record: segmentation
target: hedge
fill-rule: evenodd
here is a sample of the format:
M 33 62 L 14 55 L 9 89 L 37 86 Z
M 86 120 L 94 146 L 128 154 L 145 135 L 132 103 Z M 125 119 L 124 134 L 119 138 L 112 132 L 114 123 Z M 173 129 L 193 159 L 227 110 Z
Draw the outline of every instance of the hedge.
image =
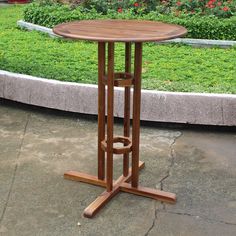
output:
M 88 10 L 80 8 L 72 9 L 68 6 L 64 5 L 58 5 L 58 4 L 46 6 L 40 6 L 36 3 L 32 3 L 27 6 L 24 12 L 24 19 L 25 21 L 37 24 L 48 27 L 52 27 L 60 23 L 65 22 L 76 20 L 97 19 L 107 18 L 136 19 L 140 19 L 160 21 L 170 23 L 178 24 L 184 26 L 188 29 L 188 33 L 186 37 L 191 38 L 209 39 L 222 40 L 236 40 L 236 15 L 230 18 L 224 19 L 219 19 L 213 16 L 192 16 L 184 15 L 177 17 L 170 15 L 161 15 L 155 12 L 148 13 L 147 15 L 139 16 L 133 14 L 129 12 L 118 13 L 114 11 L 109 11 L 107 15 L 103 15 L 95 10 Z
M 17 28 L 16 21 L 22 19 L 23 7 L 18 5 L 0 9 L 0 69 L 49 79 L 82 83 L 97 84 L 97 44 L 83 41 L 69 41 L 56 38 L 51 38 L 45 35 L 35 31 L 25 31 Z M 153 43 L 145 43 L 143 53 L 142 89 L 153 89 L 161 91 L 197 92 L 220 93 L 229 93 L 236 94 L 236 47 L 226 49 L 216 48 L 196 48 L 180 44 L 175 44 L 161 45 Z M 116 44 L 115 71 L 122 71 L 124 67 L 124 44 Z

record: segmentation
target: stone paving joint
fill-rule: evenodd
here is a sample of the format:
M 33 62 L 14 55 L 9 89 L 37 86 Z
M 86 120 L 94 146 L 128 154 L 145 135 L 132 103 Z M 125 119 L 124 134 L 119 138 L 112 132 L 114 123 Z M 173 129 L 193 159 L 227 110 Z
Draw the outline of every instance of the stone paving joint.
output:
M 22 138 L 19 146 L 19 150 L 17 155 L 15 167 L 13 173 L 12 180 L 10 185 L 9 190 L 7 197 L 6 202 L 4 206 L 2 214 L 0 218 L 0 225 L 4 218 L 5 213 L 7 208 L 12 191 L 14 183 L 16 178 L 16 174 L 18 167 L 18 162 L 21 152 L 24 141 L 25 136 L 28 125 L 30 118 L 30 114 L 28 114 L 28 115 L 25 126 L 23 132 Z

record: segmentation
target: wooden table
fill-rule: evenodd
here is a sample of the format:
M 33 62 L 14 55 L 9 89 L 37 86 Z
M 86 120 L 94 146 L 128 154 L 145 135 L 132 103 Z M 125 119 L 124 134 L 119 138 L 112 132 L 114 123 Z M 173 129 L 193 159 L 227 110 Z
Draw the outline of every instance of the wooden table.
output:
M 123 20 L 89 20 L 87 21 L 79 21 L 61 24 L 52 29 L 54 33 L 70 39 L 90 40 L 98 42 L 98 172 L 97 176 L 92 176 L 87 174 L 74 171 L 69 171 L 64 174 L 64 178 L 68 179 L 105 187 L 106 189 L 100 196 L 85 209 L 84 216 L 91 218 L 114 196 L 121 191 L 139 195 L 170 203 L 174 203 L 177 199 L 175 194 L 139 186 L 139 170 L 144 167 L 144 162 L 139 162 L 140 123 L 141 80 L 142 62 L 142 43 L 146 42 L 166 40 L 182 36 L 187 33 L 186 29 L 180 26 L 149 21 Z M 120 87 L 124 87 L 124 136 L 113 136 L 114 117 L 113 113 L 114 105 L 114 86 Z M 114 73 L 114 42 L 125 42 L 125 71 Z M 123 174 L 115 182 L 113 179 L 113 154 L 123 154 Z M 130 134 L 130 117 L 131 87 L 133 87 L 133 103 L 132 126 L 132 138 Z M 131 72 L 131 44 L 135 43 L 134 58 L 134 73 Z M 129 153 L 132 153 L 132 163 L 131 168 L 129 168 Z M 121 147 L 116 145 L 117 142 L 123 144 Z M 106 47 L 108 43 L 107 56 L 106 54 Z M 106 106 L 107 108 L 107 123 L 106 120 Z M 106 86 L 107 88 L 107 97 L 106 94 Z

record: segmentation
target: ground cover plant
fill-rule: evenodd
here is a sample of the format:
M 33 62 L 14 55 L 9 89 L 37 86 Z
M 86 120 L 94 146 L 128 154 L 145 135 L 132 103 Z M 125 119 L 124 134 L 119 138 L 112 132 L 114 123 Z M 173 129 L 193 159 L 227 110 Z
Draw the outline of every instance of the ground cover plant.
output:
M 21 30 L 16 27 L 16 21 L 22 18 L 23 14 L 23 7 L 17 7 L 14 6 L 6 8 L 0 8 L 0 69 L 15 72 L 51 79 L 84 83 L 97 83 L 97 46 L 95 43 L 66 41 L 58 39 L 53 39 L 47 36 L 37 32 L 30 32 Z M 211 48 L 193 48 L 189 46 L 179 45 L 157 45 L 153 43 L 144 45 L 143 70 L 143 74 L 142 87 L 146 89 L 154 89 L 166 91 L 200 92 L 223 93 L 236 93 L 236 48 L 227 49 Z M 117 72 L 123 69 L 124 48 L 122 44 L 118 44 L 116 48 L 116 65 Z

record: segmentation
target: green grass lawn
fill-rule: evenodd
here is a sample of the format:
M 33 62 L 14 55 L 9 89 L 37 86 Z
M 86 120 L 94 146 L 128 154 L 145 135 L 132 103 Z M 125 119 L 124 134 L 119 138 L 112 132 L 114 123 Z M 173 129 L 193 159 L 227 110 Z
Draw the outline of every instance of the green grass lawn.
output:
M 30 32 L 21 30 L 16 27 L 16 21 L 23 18 L 23 6 L 12 6 L 5 8 L 0 8 L 0 69 L 42 77 L 50 79 L 55 79 L 65 81 L 70 81 L 82 83 L 97 83 L 97 46 L 95 43 L 66 41 L 57 39 L 53 39 L 37 32 Z M 143 66 L 143 75 L 142 88 L 166 91 L 199 92 L 222 93 L 236 93 L 236 48 L 227 49 L 211 48 L 193 48 L 189 46 L 181 45 L 157 45 L 153 43 L 144 45 Z M 116 70 L 123 70 L 124 50 L 123 44 L 117 44 L 116 49 Z

